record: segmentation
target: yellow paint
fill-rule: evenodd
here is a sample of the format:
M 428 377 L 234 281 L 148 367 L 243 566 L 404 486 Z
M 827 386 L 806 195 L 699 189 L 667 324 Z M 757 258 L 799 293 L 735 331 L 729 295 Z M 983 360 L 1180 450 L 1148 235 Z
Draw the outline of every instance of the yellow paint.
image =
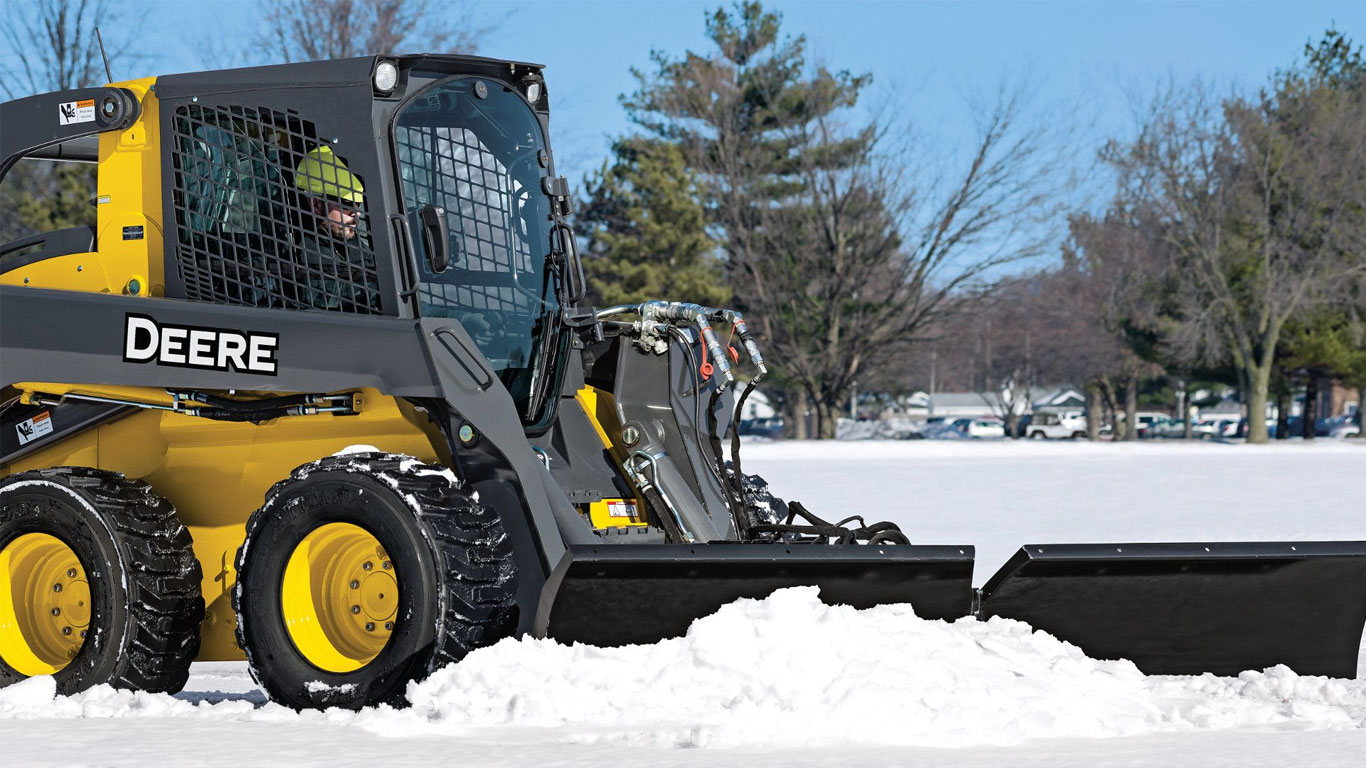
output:
M 589 506 L 589 515 L 592 525 L 596 528 L 644 526 L 648 524 L 644 521 L 643 509 L 635 499 L 624 499 L 616 498 L 593 502 Z M 624 516 L 620 513 L 624 510 L 629 510 L 631 514 Z M 613 511 L 619 513 L 614 516 Z
M 29 533 L 16 538 L 0 550 L 0 634 L 0 658 L 13 669 L 26 676 L 54 674 L 66 666 L 81 648 L 91 616 L 92 601 L 85 570 L 73 550 L 60 539 L 45 533 Z
M 406 401 L 382 395 L 374 389 L 361 389 L 362 410 L 356 415 L 323 414 L 280 418 L 261 424 L 221 422 L 165 411 L 141 410 L 69 437 L 0 468 L 0 476 L 38 468 L 75 465 L 113 470 L 146 482 L 174 505 L 193 536 L 195 553 L 203 568 L 203 591 L 206 607 L 199 660 L 230 660 L 244 658 L 234 639 L 235 619 L 229 594 L 236 582 L 235 561 L 249 515 L 261 505 L 270 486 L 286 477 L 293 468 L 359 443 L 385 451 L 413 455 L 420 460 L 450 466 L 451 457 L 439 429 Z M 27 392 L 75 392 L 151 402 L 170 402 L 163 389 L 45 384 L 23 384 L 16 387 Z
M 622 465 L 628 453 L 620 443 L 622 428 L 614 399 L 609 392 L 590 386 L 585 386 L 576 392 L 575 399 L 593 426 L 604 446 L 609 452 L 618 471 L 622 473 Z M 642 527 L 648 525 L 644 517 L 645 505 L 642 497 L 631 499 L 607 499 L 589 504 L 587 510 L 590 522 L 595 528 L 602 529 L 612 527 Z M 631 516 L 613 516 L 611 505 L 626 502 L 633 503 L 636 514 Z
M 303 657 L 321 670 L 338 673 L 352 672 L 373 660 L 383 649 L 391 636 L 399 603 L 399 584 L 396 572 L 380 542 L 367 530 L 351 523 L 329 523 L 310 531 L 290 555 L 281 584 L 281 607 L 289 637 Z
M 51 258 L 0 274 L 0 284 L 89 292 L 154 296 L 165 294 L 160 140 L 159 135 L 159 102 L 151 88 L 156 78 L 147 78 L 112 84 L 132 91 L 142 104 L 138 120 L 125 131 L 98 135 L 96 253 L 73 254 Z M 124 227 L 142 227 L 142 239 L 124 239 Z M 136 278 L 139 290 L 133 294 L 130 284 Z

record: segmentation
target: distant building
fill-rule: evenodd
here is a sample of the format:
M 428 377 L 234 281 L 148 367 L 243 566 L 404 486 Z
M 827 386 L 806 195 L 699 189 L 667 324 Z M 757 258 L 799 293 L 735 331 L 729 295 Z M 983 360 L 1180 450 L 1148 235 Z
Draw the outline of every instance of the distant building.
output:
M 993 393 L 961 392 L 940 392 L 929 395 L 927 409 L 928 416 L 949 418 L 964 417 L 988 417 L 1003 412 L 1000 395 Z
M 1057 413 L 1079 411 L 1084 411 L 1086 404 L 1085 395 L 1076 389 L 1069 387 L 1059 387 L 1047 391 L 1039 396 L 1032 399 L 1033 412 L 1052 412 Z

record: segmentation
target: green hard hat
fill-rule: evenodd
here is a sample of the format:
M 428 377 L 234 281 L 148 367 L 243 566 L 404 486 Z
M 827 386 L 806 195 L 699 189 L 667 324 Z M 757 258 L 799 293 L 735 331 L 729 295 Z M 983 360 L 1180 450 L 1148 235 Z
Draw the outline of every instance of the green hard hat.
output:
M 320 146 L 308 152 L 295 171 L 294 182 L 297 187 L 315 196 L 347 202 L 360 206 L 364 204 L 364 187 L 359 178 L 353 175 L 342 161 L 337 158 L 329 146 Z

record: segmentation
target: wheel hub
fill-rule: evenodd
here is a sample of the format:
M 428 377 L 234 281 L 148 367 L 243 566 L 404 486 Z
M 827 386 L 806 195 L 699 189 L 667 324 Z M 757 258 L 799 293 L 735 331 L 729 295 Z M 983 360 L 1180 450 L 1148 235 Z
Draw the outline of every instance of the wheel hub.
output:
M 399 604 L 400 584 L 389 556 L 377 539 L 362 527 L 347 523 L 328 523 L 310 532 L 295 548 L 286 565 L 281 595 L 282 614 L 291 639 L 302 655 L 315 666 L 330 672 L 352 672 L 373 660 L 387 644 L 393 630 Z
M 60 539 L 46 533 L 33 533 L 19 536 L 0 550 L 0 576 L 6 586 L 0 588 L 0 655 L 9 666 L 25 676 L 53 674 L 66 666 L 77 654 L 84 643 L 92 613 L 92 599 L 85 571 L 74 551 Z

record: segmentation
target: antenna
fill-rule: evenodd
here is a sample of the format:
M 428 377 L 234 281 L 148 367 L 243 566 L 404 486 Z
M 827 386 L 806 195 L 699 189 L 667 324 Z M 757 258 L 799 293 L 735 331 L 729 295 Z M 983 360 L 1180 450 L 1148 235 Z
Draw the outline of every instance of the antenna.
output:
M 95 26 L 95 32 L 101 55 L 108 80 L 110 83 L 114 82 L 100 32 L 99 28 Z

